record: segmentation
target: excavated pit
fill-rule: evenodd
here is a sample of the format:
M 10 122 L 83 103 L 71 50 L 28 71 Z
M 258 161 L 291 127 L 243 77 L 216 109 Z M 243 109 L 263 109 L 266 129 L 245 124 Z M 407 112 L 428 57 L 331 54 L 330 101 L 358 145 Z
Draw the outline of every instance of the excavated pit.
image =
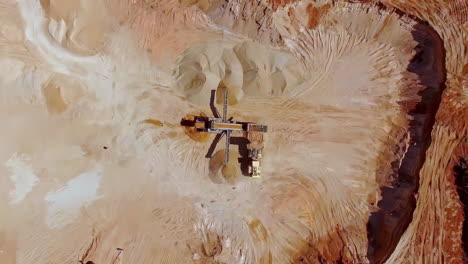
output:
M 435 120 L 435 116 L 440 104 L 442 93 L 445 88 L 446 75 L 445 68 L 445 52 L 442 41 L 437 33 L 428 24 L 420 22 L 412 33 L 418 44 L 415 55 L 408 67 L 408 71 L 417 74 L 419 81 L 426 87 L 420 94 L 422 99 L 410 113 L 412 118 L 409 131 L 410 143 L 399 168 L 394 181 L 391 186 L 382 188 L 382 198 L 377 205 L 380 210 L 371 214 L 368 224 L 368 232 L 369 246 L 368 257 L 371 263 L 384 263 L 394 250 L 402 235 L 412 220 L 414 210 L 416 206 L 416 196 L 418 192 L 420 170 L 425 161 L 426 152 L 431 142 L 431 133 Z
M 464 215 L 467 216 L 468 214 L 468 160 L 465 158 L 460 158 L 453 170 L 455 178 L 455 183 L 457 186 L 457 191 L 464 209 Z M 463 224 L 462 235 L 462 241 L 464 241 L 463 245 L 464 251 L 464 261 L 468 261 L 468 219 L 465 217 Z

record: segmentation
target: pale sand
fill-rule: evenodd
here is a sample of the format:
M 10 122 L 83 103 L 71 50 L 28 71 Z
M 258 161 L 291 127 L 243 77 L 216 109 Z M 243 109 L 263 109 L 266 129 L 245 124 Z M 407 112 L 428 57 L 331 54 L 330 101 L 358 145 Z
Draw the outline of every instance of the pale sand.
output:
M 346 259 L 365 263 L 367 259 L 366 221 L 380 198 L 380 187 L 391 182 L 392 161 L 401 159 L 409 142 L 405 141 L 409 120 L 404 103 L 413 104 L 419 100 L 417 76 L 405 71 L 417 46 L 410 32 L 415 24 L 413 20 L 363 4 L 339 3 L 326 9 L 314 28 L 309 28 L 307 0 L 273 11 L 266 6 L 266 1 L 253 5 L 231 0 L 232 8 L 203 1 L 198 6 L 176 1 L 42 1 L 44 8 L 36 0 L 13 1 L 1 0 L 0 14 L 16 13 L 20 19 L 14 16 L 1 16 L 0 54 L 6 54 L 0 62 L 0 112 L 1 125 L 0 174 L 5 181 L 0 187 L 1 200 L 0 263 L 74 263 L 91 260 L 97 263 L 222 263 L 287 263 L 297 260 L 307 246 L 314 245 L 316 254 L 332 260 L 339 252 Z M 208 104 L 210 90 L 226 86 L 230 92 L 230 113 L 238 120 L 268 124 L 262 179 L 243 177 L 231 164 L 214 175 L 205 155 L 211 141 L 200 142 L 189 137 L 179 123 L 184 115 L 203 112 L 210 115 Z M 15 172 L 26 167 L 25 186 L 18 189 Z M 12 157 L 26 157 L 19 163 L 11 162 Z M 394 152 L 397 144 L 402 144 L 403 152 Z M 329 1 L 317 1 L 316 6 L 324 6 Z M 124 248 L 122 256 L 115 248 Z

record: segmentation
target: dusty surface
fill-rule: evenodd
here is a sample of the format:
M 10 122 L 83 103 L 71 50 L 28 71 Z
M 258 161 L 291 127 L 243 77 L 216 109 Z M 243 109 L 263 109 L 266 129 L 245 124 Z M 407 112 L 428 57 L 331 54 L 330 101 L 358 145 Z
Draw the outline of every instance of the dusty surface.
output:
M 0 0 L 0 179 L 0 263 L 12 263 L 156 263 L 463 263 L 462 243 L 463 209 L 455 184 L 454 169 L 467 154 L 468 93 L 467 4 L 462 1 L 381 1 L 285 1 L 203 0 L 199 1 L 87 0 Z M 230 164 L 222 166 L 224 151 L 221 143 L 212 161 L 204 158 L 213 137 L 180 127 L 181 118 L 210 112 L 208 104 L 211 89 L 229 89 L 230 114 L 237 120 L 258 122 L 270 126 L 265 141 L 262 179 L 243 177 L 237 159 L 242 144 L 233 144 Z

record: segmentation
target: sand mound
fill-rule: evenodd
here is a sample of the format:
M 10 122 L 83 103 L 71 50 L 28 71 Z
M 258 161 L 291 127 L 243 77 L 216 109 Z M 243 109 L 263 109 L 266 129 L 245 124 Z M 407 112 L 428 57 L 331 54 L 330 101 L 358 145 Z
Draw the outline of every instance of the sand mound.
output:
M 282 96 L 304 81 L 304 73 L 301 65 L 295 57 L 286 52 L 251 42 L 244 42 L 235 41 L 231 42 L 214 42 L 192 47 L 185 51 L 176 63 L 174 76 L 178 90 L 191 102 L 199 104 L 205 104 L 210 95 L 210 91 L 219 87 L 226 87 L 229 91 L 232 98 L 230 101 L 235 103 L 241 101 L 244 96 Z
M 81 55 L 93 55 L 101 51 L 104 45 L 106 39 L 106 35 L 111 29 L 111 24 L 106 15 L 106 7 L 100 2 L 89 1 L 57 0 L 40 0 L 46 19 L 46 25 L 52 38 L 66 48 Z
M 210 161 L 209 168 L 210 172 L 210 178 L 214 183 L 219 184 L 225 184 L 234 185 L 241 180 L 241 177 L 244 177 L 241 172 L 240 167 L 238 160 L 239 156 L 238 152 L 231 149 L 230 152 L 230 160 L 228 164 L 224 164 L 225 150 L 220 150 L 214 154 L 213 158 Z

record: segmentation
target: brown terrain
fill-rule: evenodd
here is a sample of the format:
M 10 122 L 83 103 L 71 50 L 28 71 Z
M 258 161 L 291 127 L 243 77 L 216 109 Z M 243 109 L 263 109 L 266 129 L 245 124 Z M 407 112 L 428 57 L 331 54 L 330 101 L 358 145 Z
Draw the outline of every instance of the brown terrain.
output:
M 0 263 L 39 264 L 85 263 L 89 264 L 210 263 L 216 264 L 355 263 L 468 263 L 468 119 L 468 2 L 464 0 L 183 0 L 0 0 Z M 239 133 L 232 133 L 229 163 L 224 164 L 225 144 L 219 144 L 211 160 L 204 157 L 215 135 L 181 126 L 181 119 L 212 115 L 209 104 L 211 90 L 228 91 L 229 115 L 237 120 L 268 125 L 268 133 L 246 137 Z M 246 177 L 242 163 L 247 144 L 264 146 L 261 178 Z

